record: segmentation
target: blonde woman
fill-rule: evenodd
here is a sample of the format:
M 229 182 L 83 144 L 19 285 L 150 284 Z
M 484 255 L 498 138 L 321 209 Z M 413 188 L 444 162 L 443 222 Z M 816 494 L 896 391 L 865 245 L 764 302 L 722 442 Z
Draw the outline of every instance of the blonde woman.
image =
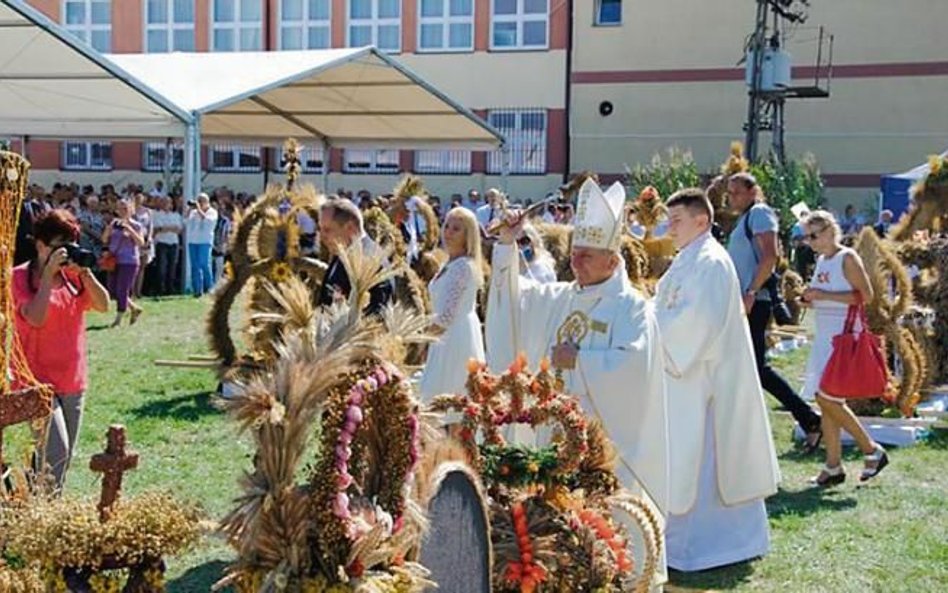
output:
M 843 399 L 828 396 L 818 390 L 824 370 L 833 350 L 832 339 L 843 331 L 849 305 L 859 302 L 869 303 L 873 297 L 873 290 L 861 259 L 857 253 L 841 244 L 842 231 L 831 213 L 817 209 L 803 221 L 803 239 L 819 257 L 809 286 L 803 296 L 803 304 L 815 311 L 815 335 L 806 371 L 802 397 L 809 398 L 815 397 L 822 411 L 822 430 L 826 453 L 825 467 L 811 482 L 818 486 L 827 487 L 845 482 L 845 473 L 841 461 L 841 429 L 845 429 L 853 437 L 864 454 L 864 468 L 860 476 L 860 481 L 868 480 L 878 474 L 889 462 L 884 449 L 873 440 Z
M 429 347 L 427 361 L 419 387 L 422 398 L 427 402 L 437 395 L 444 393 L 465 393 L 468 360 L 472 358 L 484 361 L 484 350 L 480 322 L 476 313 L 477 294 L 483 282 L 482 276 L 480 230 L 475 214 L 464 208 L 455 208 L 448 213 L 442 229 L 443 247 L 450 257 L 429 285 L 434 315 L 432 330 L 440 339 Z

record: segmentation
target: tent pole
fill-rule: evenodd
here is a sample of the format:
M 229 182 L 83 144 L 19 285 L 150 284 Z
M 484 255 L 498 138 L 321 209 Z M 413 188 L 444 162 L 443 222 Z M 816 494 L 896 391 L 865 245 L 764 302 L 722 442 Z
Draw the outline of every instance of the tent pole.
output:
M 199 123 L 199 116 L 195 114 L 193 119 L 187 126 L 185 141 L 185 165 L 183 189 L 186 203 L 195 201 L 200 192 L 201 180 L 201 147 Z M 190 281 L 190 270 L 189 251 L 187 245 L 187 225 L 185 225 L 185 231 L 182 235 L 182 257 L 181 292 L 186 294 Z M 187 221 L 188 212 L 187 204 L 182 214 Z
M 510 151 L 508 146 L 506 143 L 501 146 L 502 157 L 501 178 L 501 190 L 505 195 L 509 195 L 508 180 L 510 165 Z
M 330 156 L 331 146 L 327 138 L 322 141 L 323 157 L 323 167 L 322 182 L 324 195 L 328 197 L 330 195 L 329 188 Z

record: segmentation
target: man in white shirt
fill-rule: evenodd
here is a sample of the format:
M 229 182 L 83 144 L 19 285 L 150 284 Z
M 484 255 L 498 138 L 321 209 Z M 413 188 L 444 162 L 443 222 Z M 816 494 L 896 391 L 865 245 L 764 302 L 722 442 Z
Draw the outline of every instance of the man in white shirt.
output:
M 501 218 L 503 214 L 504 198 L 503 194 L 497 188 L 491 188 L 485 193 L 486 203 L 476 209 L 475 215 L 480 226 L 486 229 L 493 220 Z
M 666 534 L 669 567 L 684 571 L 698 571 L 763 556 L 769 549 L 769 533 L 764 498 L 776 493 L 779 474 L 768 417 L 745 316 L 737 273 L 728 253 L 712 236 L 713 208 L 702 190 L 694 188 L 679 191 L 669 198 L 669 234 L 680 251 L 658 285 L 654 303 L 664 351 L 667 390 L 669 403 L 670 481 L 671 499 Z
M 167 295 L 176 293 L 175 280 L 179 255 L 180 237 L 184 228 L 184 222 L 181 214 L 173 210 L 173 200 L 166 196 L 158 199 L 158 210 L 153 215 L 154 236 L 158 274 L 158 286 L 160 295 Z
M 149 193 L 151 197 L 156 199 L 166 197 L 168 195 L 163 186 L 163 181 L 159 179 L 155 181 L 154 186 Z

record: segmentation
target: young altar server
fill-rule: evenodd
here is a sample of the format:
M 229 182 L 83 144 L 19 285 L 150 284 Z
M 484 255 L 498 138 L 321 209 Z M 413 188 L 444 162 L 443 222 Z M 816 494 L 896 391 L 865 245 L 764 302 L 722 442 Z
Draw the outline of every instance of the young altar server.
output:
M 743 309 L 738 277 L 727 251 L 712 237 L 713 209 L 702 189 L 684 189 L 669 197 L 669 234 L 680 251 L 658 285 L 654 303 L 664 349 L 669 409 L 670 475 L 670 505 L 666 531 L 668 567 L 683 571 L 697 571 L 760 557 L 769 551 L 769 532 L 764 498 L 776 493 L 779 474 L 765 402 L 756 369 L 753 347 Z
M 570 264 L 576 281 L 539 284 L 520 274 L 520 256 L 515 240 L 520 234 L 524 221 L 516 214 L 508 215 L 493 250 L 486 325 L 487 362 L 495 373 L 507 369 L 519 351 L 525 353 L 529 364 L 535 367 L 545 356 L 562 377 L 566 391 L 579 397 L 585 414 L 602 422 L 620 457 L 616 470 L 624 485 L 634 492 L 645 492 L 664 514 L 668 502 L 667 423 L 662 351 L 654 313 L 648 301 L 630 284 L 618 248 L 623 233 L 625 190 L 618 182 L 604 192 L 590 179 L 580 188 L 573 232 Z

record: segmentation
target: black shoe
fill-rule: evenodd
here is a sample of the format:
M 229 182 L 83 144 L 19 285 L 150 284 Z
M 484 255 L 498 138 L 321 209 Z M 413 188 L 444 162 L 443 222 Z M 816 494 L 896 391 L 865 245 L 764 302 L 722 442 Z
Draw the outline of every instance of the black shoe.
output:
M 859 478 L 860 482 L 865 482 L 879 474 L 889 463 L 889 459 L 885 450 L 877 446 L 876 450 L 873 454 L 864 456 L 864 463 L 867 464 L 862 471 Z M 870 463 L 874 465 L 869 466 Z
M 818 475 L 810 479 L 810 483 L 821 488 L 827 488 L 844 483 L 847 475 L 840 464 L 839 466 L 832 468 L 825 466 Z
M 803 446 L 803 454 L 811 454 L 819 448 L 823 437 L 822 429 L 817 429 L 817 430 L 806 433 Z

